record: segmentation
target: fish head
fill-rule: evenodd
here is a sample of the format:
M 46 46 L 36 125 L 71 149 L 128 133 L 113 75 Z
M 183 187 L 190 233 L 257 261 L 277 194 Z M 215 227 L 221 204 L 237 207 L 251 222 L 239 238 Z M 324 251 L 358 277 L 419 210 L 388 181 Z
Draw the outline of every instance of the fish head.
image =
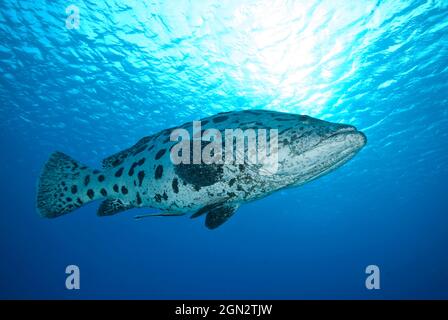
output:
M 354 126 L 329 122 L 317 119 L 307 116 L 298 116 L 297 120 L 291 128 L 278 137 L 279 152 L 285 148 L 279 167 L 279 174 L 291 177 L 293 181 L 292 185 L 300 185 L 323 175 L 341 166 L 349 160 L 366 145 L 367 139 L 364 133 L 357 130 Z

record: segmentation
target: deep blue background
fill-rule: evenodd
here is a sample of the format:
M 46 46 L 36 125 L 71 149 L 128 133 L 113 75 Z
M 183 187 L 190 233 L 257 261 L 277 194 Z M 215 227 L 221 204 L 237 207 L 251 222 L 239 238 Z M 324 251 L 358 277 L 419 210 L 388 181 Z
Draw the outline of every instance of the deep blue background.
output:
M 411 298 L 448 298 L 448 197 L 446 183 L 448 176 L 448 1 L 333 1 L 154 1 L 146 4 L 142 1 L 20 1 L 5 0 L 0 3 L 0 131 L 1 150 L 0 171 L 0 298 Z M 163 128 L 223 111 L 258 108 L 305 114 L 333 121 L 355 125 L 368 135 L 369 145 L 351 162 L 327 176 L 299 188 L 280 192 L 262 200 L 244 205 L 228 223 L 214 231 L 206 230 L 202 221 L 183 218 L 158 218 L 135 221 L 131 217 L 142 209 L 106 218 L 96 217 L 97 202 L 53 221 L 40 218 L 35 209 L 36 184 L 41 168 L 51 152 L 58 149 L 91 166 L 99 167 L 101 159 Z M 381 291 L 367 291 L 364 285 L 366 265 L 377 264 L 381 270 Z M 75 264 L 81 268 L 81 291 L 65 290 L 65 266 Z M 65 28 L 65 8 L 72 3 L 80 7 L 80 29 Z

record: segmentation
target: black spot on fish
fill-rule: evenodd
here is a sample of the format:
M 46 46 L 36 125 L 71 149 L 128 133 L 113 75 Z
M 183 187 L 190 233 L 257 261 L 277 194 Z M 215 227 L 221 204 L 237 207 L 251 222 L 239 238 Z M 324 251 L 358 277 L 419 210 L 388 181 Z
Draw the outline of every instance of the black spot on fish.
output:
M 97 174 L 101 172 L 100 171 L 95 169 L 94 171 L 93 169 L 93 174 Z
M 68 191 L 68 188 L 66 187 L 63 188 L 64 191 Z
M 91 189 L 90 188 L 87 192 L 87 196 L 91 199 L 93 199 L 94 195 L 94 191 Z
M 117 159 L 112 162 L 112 166 L 115 167 L 121 164 L 123 161 L 122 159 Z
M 206 130 L 201 130 L 200 132 L 200 136 L 204 136 L 204 134 Z
M 134 151 L 133 154 L 134 156 L 142 152 L 146 149 L 146 147 L 148 146 L 144 145 L 143 146 Z
M 153 136 L 146 136 L 148 137 L 144 137 L 137 142 L 138 147 L 139 146 L 143 144 L 145 144 L 151 140 L 152 140 Z
M 64 181 L 62 181 L 61 184 L 63 186 L 65 186 L 66 185 Z
M 134 174 L 134 170 L 137 165 L 137 163 L 133 163 L 129 171 L 128 170 L 128 175 L 131 176 Z
M 107 196 L 107 192 L 106 189 L 102 188 L 100 191 L 100 192 L 103 196 Z
M 115 177 L 120 177 L 122 174 L 124 169 L 122 166 L 120 169 L 115 172 Z
M 229 185 L 231 187 L 232 187 L 236 181 L 235 177 L 234 179 L 233 177 L 231 180 L 230 178 Z
M 237 196 L 236 195 L 234 192 L 233 192 L 228 192 L 227 195 L 232 198 Z
M 212 185 L 221 180 L 223 173 L 223 165 L 217 164 L 185 164 L 181 163 L 175 166 L 175 171 L 177 175 L 181 178 L 183 182 L 192 185 L 197 192 L 202 186 L 203 187 Z M 190 159 L 194 158 L 193 157 L 193 147 L 190 148 Z M 202 143 L 202 148 L 208 144 L 205 140 Z
M 166 152 L 166 149 L 162 149 L 160 150 L 159 150 L 155 156 L 155 160 L 159 160 Z
M 151 145 L 148 149 L 148 151 L 151 151 L 154 147 L 154 145 Z
M 239 164 L 238 167 L 240 171 L 244 171 L 245 170 L 245 166 L 243 164 Z
M 87 175 L 84 180 L 84 185 L 87 186 L 89 184 L 90 180 L 90 175 Z
M 162 198 L 160 194 L 155 194 L 154 198 L 156 202 L 161 202 L 161 198 Z
M 142 183 L 145 176 L 145 172 L 144 171 L 140 171 L 138 174 L 139 186 L 142 186 Z
M 219 123 L 224 121 L 228 119 L 228 116 L 219 116 L 214 118 L 211 120 L 215 123 Z
M 71 202 L 72 200 L 72 198 L 68 197 L 66 199 L 67 202 Z
M 79 198 L 77 198 L 77 203 L 81 205 L 83 204 L 83 201 Z
M 164 192 L 162 198 L 163 196 L 163 198 L 165 201 L 168 200 L 168 196 L 167 196 L 166 192 Z
M 162 165 L 158 165 L 155 171 L 155 179 L 160 179 L 162 177 L 163 173 L 163 167 Z
M 169 152 L 171 152 L 174 147 L 174 146 L 178 145 L 175 143 L 171 145 L 169 149 Z M 178 154 L 179 156 L 179 153 Z
M 117 184 L 115 184 L 113 185 L 113 189 L 115 192 L 119 192 L 119 188 Z
M 126 187 L 124 186 L 121 187 L 121 191 L 125 196 L 128 192 L 128 191 Z
M 99 174 L 98 179 L 99 182 L 103 182 L 105 180 L 105 176 L 104 175 L 100 175 Z
M 139 192 L 137 192 L 136 197 L 136 201 L 139 206 L 142 202 L 141 196 L 140 196 Z
M 76 194 L 77 192 L 77 186 L 75 185 L 74 184 L 71 188 L 71 190 L 72 194 Z
M 172 188 L 174 192 L 174 193 L 178 193 L 179 191 L 178 183 L 178 179 L 176 178 L 175 177 L 172 181 Z
M 147 158 L 143 158 L 141 159 L 136 163 L 140 166 L 143 165 L 146 159 Z

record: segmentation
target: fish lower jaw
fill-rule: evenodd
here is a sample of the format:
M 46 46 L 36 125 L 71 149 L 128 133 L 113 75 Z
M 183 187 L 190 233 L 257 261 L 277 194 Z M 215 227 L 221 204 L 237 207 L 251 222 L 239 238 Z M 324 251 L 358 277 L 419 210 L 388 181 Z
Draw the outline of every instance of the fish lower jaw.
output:
M 301 171 L 301 173 L 296 176 L 295 183 L 293 183 L 293 186 L 298 186 L 306 183 L 316 179 L 324 175 L 329 173 L 343 165 L 351 159 L 357 154 L 358 150 L 352 151 L 354 150 L 346 149 L 347 150 L 338 153 L 333 157 L 327 157 L 333 159 L 337 158 L 338 159 L 325 162 L 321 162 L 309 165 L 307 169 Z

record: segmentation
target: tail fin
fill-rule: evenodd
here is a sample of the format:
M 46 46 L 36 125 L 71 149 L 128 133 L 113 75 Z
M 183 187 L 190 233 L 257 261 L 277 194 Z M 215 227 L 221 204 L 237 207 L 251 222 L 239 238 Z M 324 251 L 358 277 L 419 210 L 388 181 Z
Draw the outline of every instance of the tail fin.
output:
M 85 192 L 86 186 L 93 175 L 97 173 L 68 156 L 60 152 L 54 152 L 45 165 L 38 183 L 37 202 L 37 207 L 42 217 L 51 218 L 60 216 L 70 212 L 80 207 L 87 202 L 92 201 L 100 197 L 95 197 L 93 193 Z

